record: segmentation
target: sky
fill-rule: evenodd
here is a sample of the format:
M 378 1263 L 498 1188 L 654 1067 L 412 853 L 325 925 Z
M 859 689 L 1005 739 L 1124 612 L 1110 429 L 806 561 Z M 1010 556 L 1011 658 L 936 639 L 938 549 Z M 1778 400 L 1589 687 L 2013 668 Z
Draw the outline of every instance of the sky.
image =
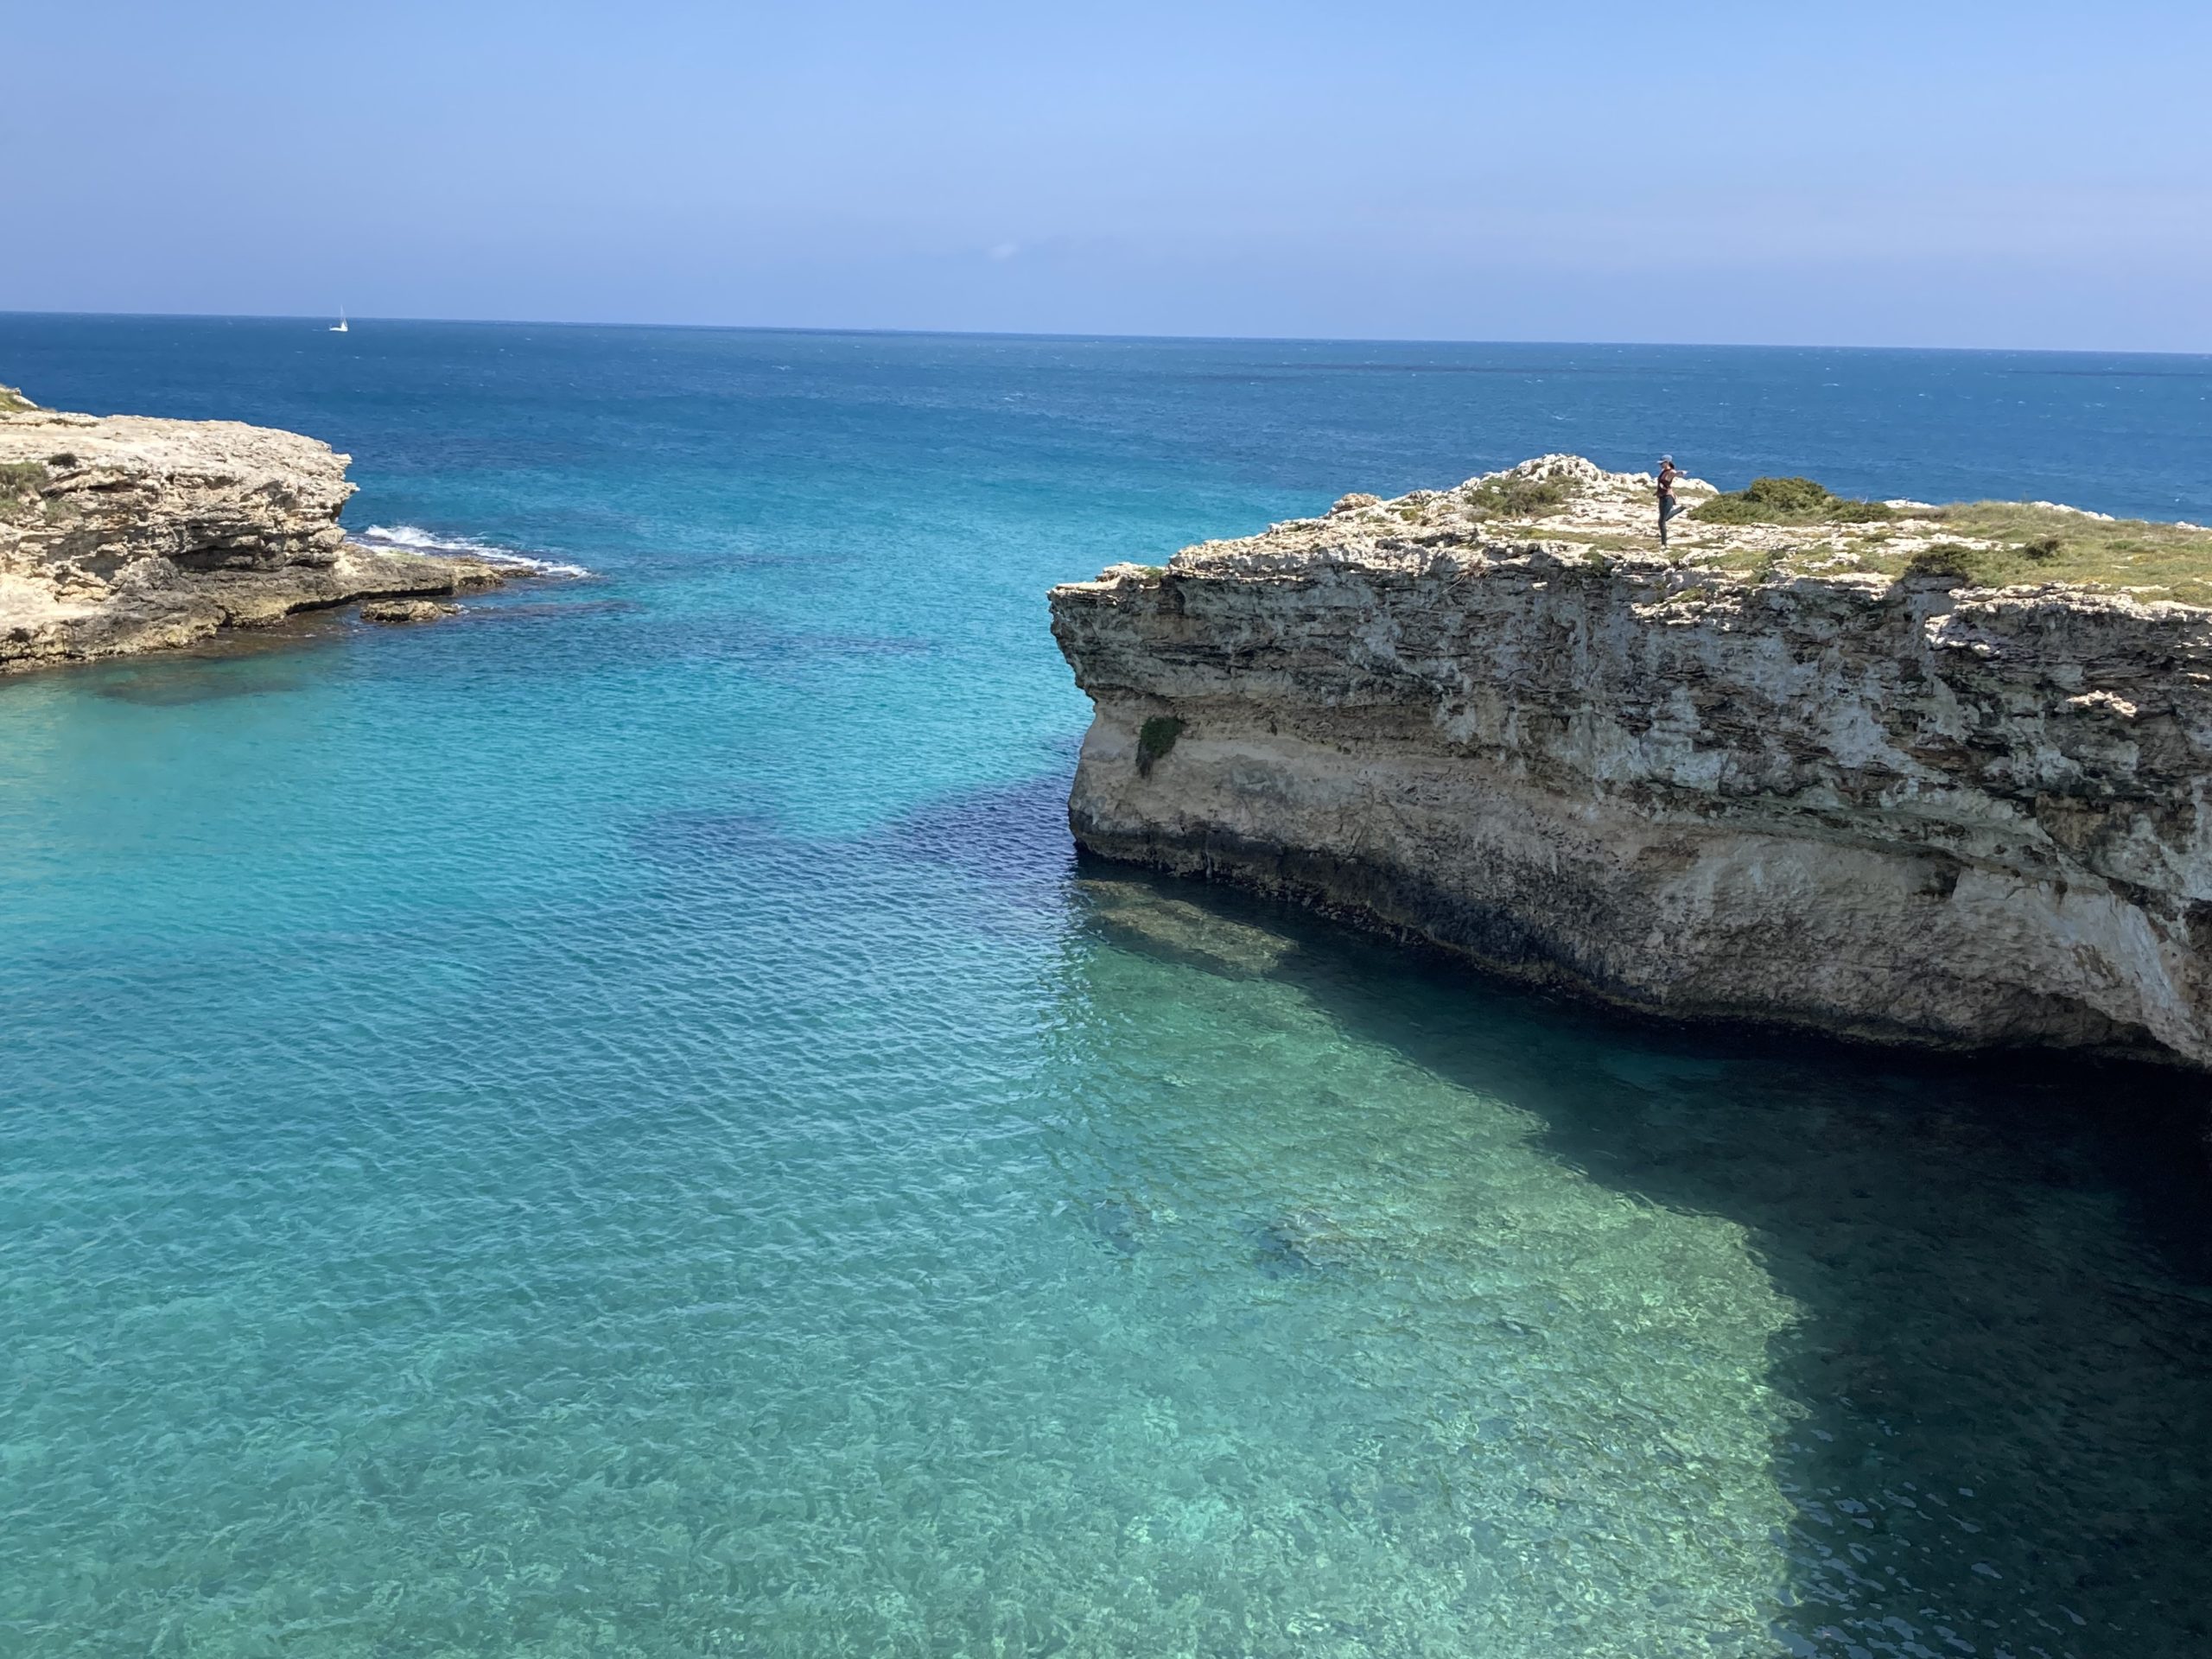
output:
M 1153 3 L 580 3 L 486 0 L 320 7 L 248 0 L 22 3 L 5 8 L 8 67 L 0 97 L 0 309 L 429 317 L 1097 334 L 1984 346 L 2212 352 L 2212 4 L 2204 0 L 1821 4 Z

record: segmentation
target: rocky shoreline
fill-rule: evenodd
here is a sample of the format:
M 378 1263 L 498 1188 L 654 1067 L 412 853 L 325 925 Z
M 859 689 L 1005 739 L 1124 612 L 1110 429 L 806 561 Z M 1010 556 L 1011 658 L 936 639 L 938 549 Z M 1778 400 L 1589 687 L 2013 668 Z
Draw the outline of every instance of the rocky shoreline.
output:
M 2196 555 L 2190 525 L 2106 535 L 2091 550 L 1966 534 L 1960 524 L 2012 523 L 1903 504 L 1846 503 L 1779 524 L 1685 523 L 1668 550 L 1651 534 L 1652 480 L 1554 455 L 1443 492 L 1344 499 L 1332 513 L 1053 589 L 1054 633 L 1095 708 L 1069 804 L 1076 839 L 1089 853 L 1277 892 L 1459 953 L 1493 970 L 1665 1016 L 1752 1020 L 1930 1047 L 2044 1046 L 2212 1070 L 2212 607 L 2160 596 L 2177 588 L 2055 580 L 1978 586 L 1971 572 L 2097 557 L 2164 561 L 2166 582 Z
M 302 435 L 234 423 L 92 416 L 43 410 L 0 388 L 0 672 L 192 645 L 223 629 L 264 626 L 297 612 L 369 600 L 435 599 L 498 586 L 517 571 L 486 560 L 389 551 L 348 542 L 338 516 L 356 487 L 344 477 L 350 458 Z

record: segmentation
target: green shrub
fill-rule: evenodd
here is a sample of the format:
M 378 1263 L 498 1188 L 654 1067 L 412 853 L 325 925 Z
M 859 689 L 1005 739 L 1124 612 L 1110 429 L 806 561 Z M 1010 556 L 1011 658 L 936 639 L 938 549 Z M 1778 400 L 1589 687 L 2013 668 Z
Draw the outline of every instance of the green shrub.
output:
M 1533 476 L 1521 474 L 1510 474 L 1484 480 L 1466 493 L 1467 505 L 1484 513 L 1515 519 L 1541 517 L 1560 512 L 1581 492 L 1581 480 L 1563 475 Z
M 1832 493 L 1815 481 L 1803 477 L 1758 477 L 1739 495 L 1746 504 L 1783 512 L 1810 512 L 1821 510 L 1832 498 Z
M 0 385 L 0 413 L 9 413 L 28 411 L 36 407 L 17 390 Z
M 1137 749 L 1137 767 L 1141 776 L 1148 777 L 1155 763 L 1171 752 L 1185 724 L 1181 718 L 1171 715 L 1159 715 L 1147 718 L 1140 728 Z
M 1706 522 L 1735 524 L 1866 522 L 1894 518 L 1895 511 L 1884 503 L 1838 498 L 1816 481 L 1802 477 L 1762 477 L 1754 480 L 1745 490 L 1715 496 L 1691 511 L 1689 517 Z
M 48 474 L 46 466 L 35 461 L 0 462 L 0 498 L 29 497 L 46 481 Z
M 1981 586 L 1991 585 L 1988 578 L 1994 574 L 1994 561 L 1989 550 L 1972 548 L 1953 542 L 1940 542 L 1915 552 L 1906 562 L 1904 571 L 1905 576 L 1941 578 Z
M 2014 582 L 2050 579 L 2050 573 L 2044 568 L 2058 558 L 2064 546 L 2061 538 L 2053 535 L 2019 543 L 2007 549 L 1973 548 L 1954 542 L 1936 543 L 1910 556 L 1904 567 L 1905 575 L 1946 578 L 1978 587 L 2000 587 Z

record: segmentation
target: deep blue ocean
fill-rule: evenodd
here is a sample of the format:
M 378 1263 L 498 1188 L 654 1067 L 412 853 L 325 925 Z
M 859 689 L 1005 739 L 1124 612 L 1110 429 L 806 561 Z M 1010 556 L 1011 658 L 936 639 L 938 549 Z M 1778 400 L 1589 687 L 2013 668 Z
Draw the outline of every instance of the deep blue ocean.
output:
M 1087 709 L 1047 633 L 1048 585 L 1322 507 L 1341 492 L 1436 486 L 1554 449 L 1644 467 L 1663 449 L 1716 483 L 1802 471 L 1847 494 L 2049 498 L 2113 512 L 2212 521 L 2212 359 L 1775 350 L 1096 340 L 502 326 L 0 316 L 0 378 L 51 406 L 265 422 L 317 435 L 354 456 L 353 529 L 511 550 L 585 571 L 516 586 L 432 628 L 374 629 L 335 614 L 200 652 L 0 680 L 0 1655 L 57 1656 L 2201 1656 L 2212 1649 L 2212 1175 L 2190 1090 L 2133 1071 L 1913 1060 L 1808 1042 L 1655 1029 L 1508 989 L 1255 900 L 1075 860 L 1062 804 Z

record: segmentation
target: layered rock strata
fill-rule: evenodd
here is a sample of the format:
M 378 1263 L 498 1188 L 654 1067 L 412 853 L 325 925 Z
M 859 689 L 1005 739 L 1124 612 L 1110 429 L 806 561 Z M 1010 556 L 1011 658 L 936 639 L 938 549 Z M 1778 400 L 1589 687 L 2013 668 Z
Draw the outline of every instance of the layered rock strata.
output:
M 1073 833 L 1090 853 L 1294 895 L 1357 920 L 1458 950 L 1493 969 L 1662 1014 L 1787 1023 L 1863 1038 L 1946 1046 L 2041 1046 L 2212 1066 L 2212 609 L 2059 583 L 1997 589 L 1863 569 L 1826 526 L 1699 531 L 1696 547 L 1661 550 L 1649 531 L 1652 480 L 1551 456 L 1503 477 L 1566 476 L 1580 493 L 1573 508 L 1523 525 L 1499 517 L 1500 476 L 1390 503 L 1350 496 L 1326 517 L 1182 551 L 1165 569 L 1122 565 L 1052 593 L 1054 633 L 1096 709 L 1070 800 Z M 1745 539 L 1765 552 L 1748 568 L 1726 568 Z
M 232 423 L 89 416 L 40 410 L 15 395 L 0 401 L 0 671 L 191 645 L 222 628 L 268 624 L 294 612 L 365 598 L 441 595 L 498 584 L 508 572 L 483 560 L 427 556 L 371 549 L 347 541 L 338 516 L 355 487 L 344 476 L 349 458 L 301 435 Z

